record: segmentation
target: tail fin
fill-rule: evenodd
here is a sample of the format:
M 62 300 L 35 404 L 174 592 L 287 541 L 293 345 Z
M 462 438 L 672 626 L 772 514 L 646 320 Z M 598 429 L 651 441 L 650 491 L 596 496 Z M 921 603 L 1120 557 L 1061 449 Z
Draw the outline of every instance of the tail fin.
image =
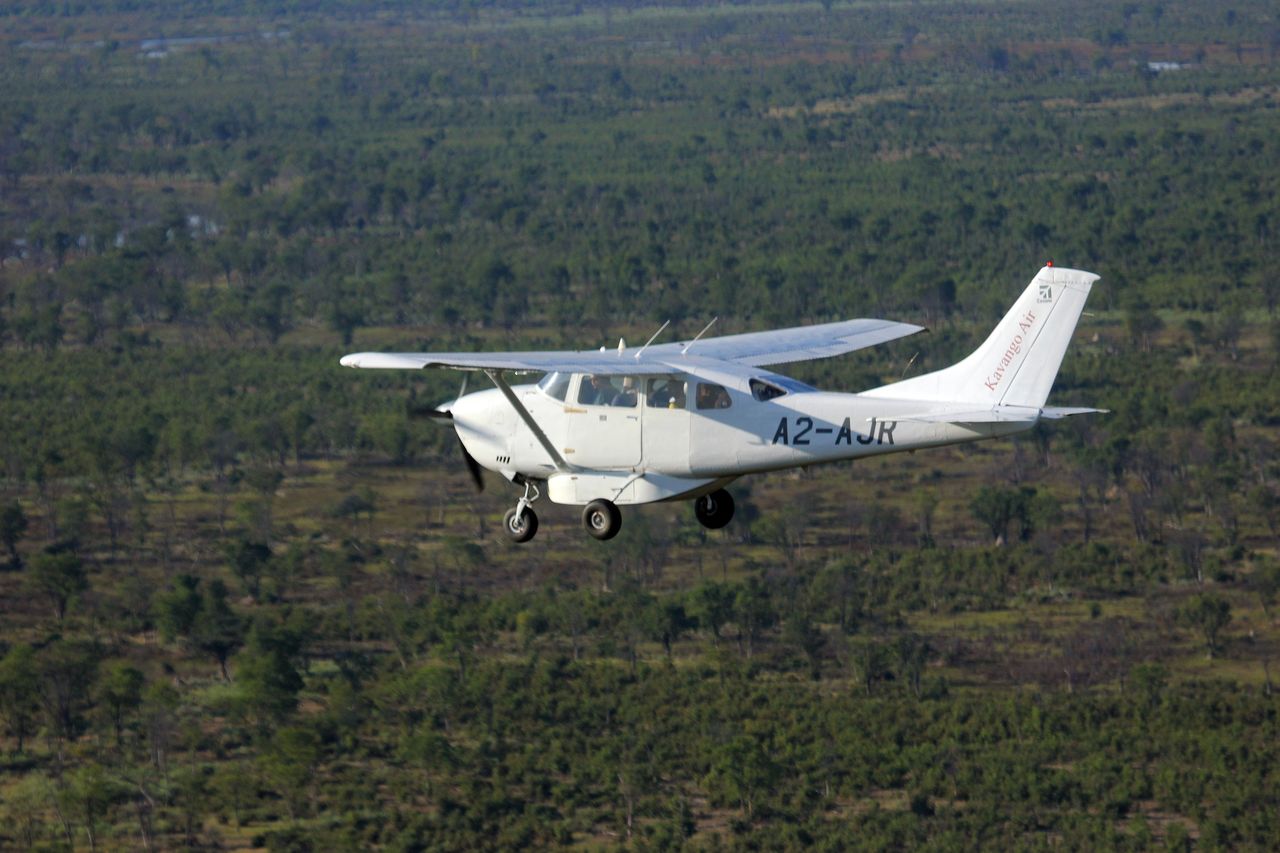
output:
M 1043 408 L 1092 285 L 1100 276 L 1084 271 L 1046 266 L 1040 271 L 984 343 L 964 360 L 944 369 L 864 392 L 864 396 L 970 404 L 979 408 L 1002 406 Z

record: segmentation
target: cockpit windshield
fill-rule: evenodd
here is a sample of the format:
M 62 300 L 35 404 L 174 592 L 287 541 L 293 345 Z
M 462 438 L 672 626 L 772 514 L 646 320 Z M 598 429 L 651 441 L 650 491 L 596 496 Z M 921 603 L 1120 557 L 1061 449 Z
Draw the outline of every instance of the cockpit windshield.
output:
M 536 386 L 545 393 L 555 399 L 563 402 L 566 398 L 571 376 L 571 374 L 558 372 L 553 372 L 545 375 Z

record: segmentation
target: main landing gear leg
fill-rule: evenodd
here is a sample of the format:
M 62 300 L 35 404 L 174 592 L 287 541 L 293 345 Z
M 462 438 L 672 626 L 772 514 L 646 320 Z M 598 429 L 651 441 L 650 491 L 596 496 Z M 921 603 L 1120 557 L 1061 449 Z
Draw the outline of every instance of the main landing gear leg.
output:
M 540 493 L 530 480 L 524 480 L 525 490 L 524 494 L 518 501 L 516 507 L 507 511 L 504 516 L 503 527 L 505 534 L 516 543 L 522 543 L 531 540 L 537 532 L 538 526 L 538 519 L 531 507 L 532 502 L 540 498 Z

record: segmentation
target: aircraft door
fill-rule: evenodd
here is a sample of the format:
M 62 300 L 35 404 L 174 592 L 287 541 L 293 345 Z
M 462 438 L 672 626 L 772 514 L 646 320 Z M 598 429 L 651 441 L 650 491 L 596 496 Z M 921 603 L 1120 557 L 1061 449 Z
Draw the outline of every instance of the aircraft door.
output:
M 645 384 L 645 405 L 643 438 L 644 462 L 647 469 L 673 475 L 687 474 L 689 470 L 690 424 L 687 389 L 689 384 L 684 377 L 659 377 L 647 377 Z
M 738 454 L 745 442 L 751 441 L 751 436 L 745 433 L 735 421 L 742 415 L 740 409 L 734 407 L 732 394 L 722 385 L 698 379 L 690 384 L 694 386 L 692 395 L 690 465 L 693 474 L 730 471 L 738 465 Z
M 572 464 L 590 468 L 624 468 L 639 465 L 642 448 L 642 434 L 639 381 L 636 377 L 583 375 L 580 379 L 572 402 L 566 405 L 567 435 L 564 458 Z

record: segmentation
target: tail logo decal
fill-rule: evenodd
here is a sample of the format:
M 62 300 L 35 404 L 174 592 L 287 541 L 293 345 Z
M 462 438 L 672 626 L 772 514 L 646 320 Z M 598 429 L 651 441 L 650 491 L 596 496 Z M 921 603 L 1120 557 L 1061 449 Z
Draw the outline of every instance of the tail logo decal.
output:
M 1039 284 L 1039 291 L 1038 302 L 1043 303 L 1051 302 L 1053 297 L 1052 292 L 1052 284 Z
M 984 383 L 988 390 L 994 391 L 1002 380 L 1008 367 L 1022 350 L 1025 339 L 1025 334 L 1030 330 L 1036 319 L 1035 310 L 1029 310 L 1018 323 L 1019 332 L 1015 334 L 992 373 L 988 377 Z

